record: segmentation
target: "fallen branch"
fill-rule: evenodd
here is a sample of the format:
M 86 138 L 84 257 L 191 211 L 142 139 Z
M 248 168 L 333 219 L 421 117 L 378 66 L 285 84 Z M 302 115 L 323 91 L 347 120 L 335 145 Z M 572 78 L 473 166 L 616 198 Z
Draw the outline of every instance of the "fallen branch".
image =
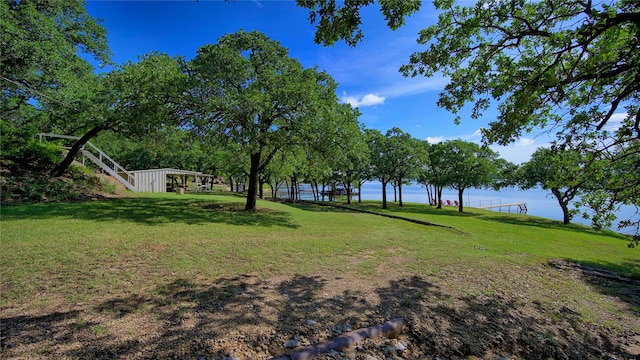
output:
M 355 330 L 313 345 L 309 347 L 294 351 L 288 354 L 282 355 L 270 360 L 305 360 L 310 359 L 314 356 L 332 350 L 340 351 L 354 345 L 367 338 L 377 338 L 382 337 L 393 338 L 397 338 L 404 328 L 405 322 L 403 318 L 397 318 L 376 326 Z

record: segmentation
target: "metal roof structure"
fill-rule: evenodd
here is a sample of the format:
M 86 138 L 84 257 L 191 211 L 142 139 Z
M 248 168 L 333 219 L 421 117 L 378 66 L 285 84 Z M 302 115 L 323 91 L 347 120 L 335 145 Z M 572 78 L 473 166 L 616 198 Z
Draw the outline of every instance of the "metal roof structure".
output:
M 149 169 L 132 171 L 134 178 L 135 187 L 137 192 L 166 192 L 167 176 L 177 175 L 182 176 L 190 176 L 194 177 L 194 191 L 198 191 L 199 189 L 200 180 L 204 178 L 211 178 L 215 177 L 214 175 L 204 174 L 199 172 L 167 168 L 160 169 Z

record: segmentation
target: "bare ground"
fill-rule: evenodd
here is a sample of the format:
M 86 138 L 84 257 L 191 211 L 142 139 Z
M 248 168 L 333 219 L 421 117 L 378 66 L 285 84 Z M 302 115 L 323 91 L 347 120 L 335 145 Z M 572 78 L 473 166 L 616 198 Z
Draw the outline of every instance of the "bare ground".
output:
M 109 359 L 266 359 L 286 353 L 285 343 L 295 339 L 300 347 L 324 341 L 343 332 L 382 323 L 394 318 L 403 317 L 407 324 L 399 339 L 371 339 L 345 351 L 320 354 L 317 359 L 587 359 L 640 359 L 640 290 L 638 286 L 585 275 L 575 269 L 560 269 L 550 266 L 530 267 L 519 265 L 498 268 L 470 269 L 459 264 L 427 274 L 409 275 L 400 273 L 402 258 L 391 258 L 373 275 L 324 273 L 311 276 L 263 276 L 254 273 L 210 282 L 200 279 L 177 279 L 155 288 L 143 289 L 124 283 L 118 293 L 106 293 L 82 303 L 70 303 L 54 292 L 45 293 L 24 303 L 0 309 L 1 319 L 0 358 Z

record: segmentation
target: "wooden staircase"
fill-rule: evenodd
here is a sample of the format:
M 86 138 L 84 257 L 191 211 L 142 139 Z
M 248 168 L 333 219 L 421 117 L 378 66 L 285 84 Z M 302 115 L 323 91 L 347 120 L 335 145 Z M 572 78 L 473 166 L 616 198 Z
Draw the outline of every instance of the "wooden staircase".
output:
M 104 171 L 119 181 L 128 189 L 135 192 L 137 190 L 135 186 L 135 178 L 133 173 L 125 169 L 117 163 L 104 152 L 90 142 L 87 142 L 81 149 L 79 153 L 82 155 L 82 164 L 84 165 L 87 159 L 99 167 Z M 38 134 L 40 141 L 44 138 L 75 140 L 81 139 L 80 137 L 45 133 Z M 64 149 L 68 149 L 71 147 L 63 146 Z

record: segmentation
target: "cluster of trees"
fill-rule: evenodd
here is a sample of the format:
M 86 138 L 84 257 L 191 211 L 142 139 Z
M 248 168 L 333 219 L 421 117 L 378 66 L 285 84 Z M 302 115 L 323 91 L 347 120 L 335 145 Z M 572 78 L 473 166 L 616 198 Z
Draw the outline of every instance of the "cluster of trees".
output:
M 279 152 L 259 175 L 257 196 L 263 199 L 265 185 L 269 186 L 273 197 L 285 186 L 289 197 L 297 199 L 299 183 L 311 184 L 316 199 L 336 188 L 345 188 L 350 203 L 353 191 L 369 181 L 381 182 L 382 207 L 387 208 L 387 189 L 390 184 L 394 189 L 394 200 L 402 207 L 402 186 L 414 183 L 421 184 L 426 190 L 430 204 L 441 207 L 443 188 L 453 189 L 458 191 L 458 211 L 463 212 L 463 194 L 466 189 L 488 187 L 495 189 L 514 187 L 525 189 L 540 187 L 550 192 L 556 199 L 563 212 L 563 221 L 567 225 L 577 214 L 590 219 L 596 228 L 610 227 L 616 219 L 613 215 L 615 209 L 606 209 L 579 214 L 585 203 L 600 201 L 601 206 L 607 206 L 602 189 L 617 170 L 608 167 L 606 159 L 594 158 L 592 154 L 575 148 L 542 148 L 535 152 L 530 160 L 518 166 L 504 160 L 488 147 L 461 140 L 451 140 L 434 144 L 415 138 L 398 128 L 392 128 L 384 134 L 375 129 L 362 128 L 351 133 L 342 148 L 331 142 L 314 146 L 302 146 Z M 108 132 L 100 135 L 94 141 L 125 168 L 136 169 L 170 167 L 204 172 L 228 179 L 232 188 L 245 187 L 250 176 L 250 154 L 233 142 L 206 143 L 203 138 L 189 129 L 176 127 L 166 128 L 147 134 L 144 139 L 127 139 Z

